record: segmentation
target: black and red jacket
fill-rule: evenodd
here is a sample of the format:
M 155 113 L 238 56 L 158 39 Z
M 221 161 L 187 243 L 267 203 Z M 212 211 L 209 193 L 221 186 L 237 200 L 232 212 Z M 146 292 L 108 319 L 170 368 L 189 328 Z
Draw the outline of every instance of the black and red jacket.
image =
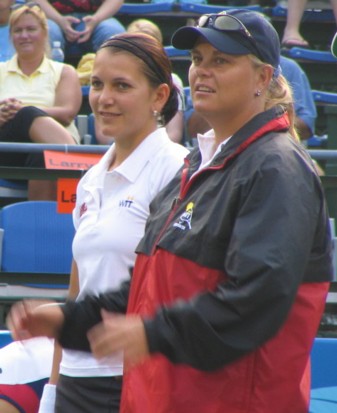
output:
M 80 303 L 65 306 L 65 323 L 60 340 L 64 346 L 88 349 L 84 331 L 100 320 L 100 308 L 123 312 L 128 298 L 128 313 L 140 314 L 143 318 L 152 357 L 125 375 L 121 413 L 306 413 L 308 409 L 310 381 L 309 354 L 324 308 L 329 282 L 332 277 L 332 250 L 328 216 L 320 180 L 306 151 L 292 140 L 288 132 L 288 118 L 280 108 L 274 108 L 255 117 L 232 137 L 208 167 L 196 173 L 200 164 L 200 154 L 197 149 L 188 156 L 185 167 L 153 201 L 144 237 L 137 248 L 138 255 L 130 286 L 124 285 L 120 292 L 111 292 L 98 297 L 89 297 Z

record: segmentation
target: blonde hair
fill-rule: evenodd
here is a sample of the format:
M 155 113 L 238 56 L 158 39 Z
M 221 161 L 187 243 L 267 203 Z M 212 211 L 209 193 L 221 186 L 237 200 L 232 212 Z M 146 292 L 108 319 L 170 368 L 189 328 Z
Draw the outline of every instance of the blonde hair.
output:
M 144 33 L 149 35 L 155 38 L 161 43 L 163 43 L 163 39 L 162 34 L 160 29 L 156 24 L 151 21 L 147 19 L 138 19 L 133 21 L 128 25 L 127 30 L 128 33 Z
M 48 40 L 49 35 L 48 26 L 48 22 L 45 14 L 39 5 L 35 3 L 22 4 L 20 7 L 14 9 L 11 13 L 9 20 L 10 33 L 12 34 L 13 27 L 21 17 L 25 14 L 30 14 L 35 17 L 38 22 L 46 35 L 46 40 L 45 49 L 46 53 L 50 53 L 50 48 Z
M 291 135 L 295 141 L 300 141 L 298 133 L 295 126 L 295 114 L 294 101 L 292 89 L 289 83 L 285 77 L 281 74 L 277 75 L 279 76 L 273 77 L 266 92 L 265 110 L 267 110 L 274 106 L 278 105 L 282 106 L 289 116 L 290 126 L 289 130 Z M 254 66 L 259 67 L 267 64 L 264 63 L 254 55 L 250 55 L 252 61 Z

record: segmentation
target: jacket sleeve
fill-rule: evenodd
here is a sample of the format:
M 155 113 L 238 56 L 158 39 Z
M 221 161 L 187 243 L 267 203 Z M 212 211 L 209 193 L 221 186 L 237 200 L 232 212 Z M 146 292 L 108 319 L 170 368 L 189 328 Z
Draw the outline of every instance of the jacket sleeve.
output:
M 218 285 L 215 291 L 201 293 L 188 300 L 181 300 L 159 309 L 153 318 L 143 319 L 151 353 L 161 353 L 174 363 L 186 363 L 197 369 L 209 371 L 219 368 L 254 350 L 275 335 L 284 323 L 294 302 L 298 290 L 307 272 L 307 266 L 314 254 L 318 260 L 327 263 L 325 268 L 321 266 L 318 273 L 327 280 L 331 273 L 331 239 L 323 194 L 318 179 L 307 167 L 304 173 L 299 167 L 297 177 L 294 170 L 289 164 L 289 170 L 281 170 L 275 165 L 259 172 L 253 177 L 247 178 L 247 183 L 242 183 L 242 195 L 239 202 L 229 246 L 225 254 L 224 268 L 229 280 Z
M 62 308 L 64 316 L 64 323 L 59 335 L 58 342 L 65 348 L 80 350 L 90 352 L 90 346 L 87 337 L 87 332 L 95 325 L 102 321 L 101 314 L 101 308 L 112 312 L 125 313 L 126 311 L 130 285 L 130 280 L 126 280 L 121 286 L 120 290 L 104 293 L 97 296 L 87 296 L 82 300 L 77 302 L 73 301 L 68 301 Z

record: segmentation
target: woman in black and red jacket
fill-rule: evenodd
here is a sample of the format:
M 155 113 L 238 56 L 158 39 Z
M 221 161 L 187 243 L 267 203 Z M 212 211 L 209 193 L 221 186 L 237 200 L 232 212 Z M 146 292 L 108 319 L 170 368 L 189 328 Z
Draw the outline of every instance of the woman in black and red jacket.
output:
M 88 297 L 79 303 L 70 302 L 63 306 L 38 306 L 33 302 L 18 303 L 11 312 L 9 324 L 15 337 L 45 334 L 57 337 L 63 346 L 92 351 L 99 359 L 116 351 L 124 351 L 125 367 L 121 413 L 308 413 L 310 385 L 310 351 L 324 308 L 326 295 L 332 275 L 331 238 L 324 194 L 313 164 L 306 152 L 297 142 L 293 124 L 293 108 L 290 90 L 279 70 L 279 40 L 276 32 L 261 14 L 250 11 L 232 10 L 225 13 L 202 16 L 197 27 L 183 27 L 173 35 L 173 46 L 191 50 L 192 60 L 189 77 L 194 107 L 212 126 L 212 130 L 199 138 L 199 147 L 188 156 L 183 169 L 153 201 L 145 235 L 137 249 L 138 256 L 131 280 L 116 291 L 96 297 Z

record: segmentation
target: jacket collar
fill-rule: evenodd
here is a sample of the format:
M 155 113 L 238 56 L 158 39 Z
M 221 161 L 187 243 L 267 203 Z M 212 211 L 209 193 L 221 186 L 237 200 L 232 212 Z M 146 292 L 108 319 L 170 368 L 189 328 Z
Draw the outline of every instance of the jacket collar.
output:
M 222 164 L 224 160 L 231 159 L 238 155 L 252 143 L 268 133 L 275 131 L 288 131 L 290 125 L 288 115 L 281 106 L 276 106 L 268 110 L 257 115 L 248 122 L 232 136 L 226 144 L 222 146 L 221 150 L 209 166 L 218 166 Z M 191 152 L 190 157 L 189 155 L 190 164 L 193 170 L 199 165 L 201 158 L 199 149 L 197 148 Z M 212 133 L 210 130 L 207 134 Z

